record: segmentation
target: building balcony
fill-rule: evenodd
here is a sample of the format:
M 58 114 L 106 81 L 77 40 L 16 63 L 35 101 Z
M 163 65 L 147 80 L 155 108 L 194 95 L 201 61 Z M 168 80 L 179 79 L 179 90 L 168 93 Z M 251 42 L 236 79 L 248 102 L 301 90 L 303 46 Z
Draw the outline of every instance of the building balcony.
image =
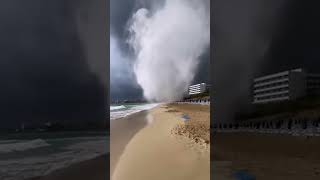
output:
M 264 86 L 269 85 L 273 86 L 271 85 L 278 86 L 275 84 L 280 83 L 289 83 L 289 78 L 281 78 L 283 79 L 278 79 L 266 82 L 260 83 L 256 83 L 252 86 L 255 88 L 263 87 Z
M 285 90 L 283 91 L 279 91 L 270 93 L 266 93 L 262 94 L 254 95 L 254 98 L 260 98 L 264 97 L 273 96 L 284 94 L 289 94 L 289 90 Z

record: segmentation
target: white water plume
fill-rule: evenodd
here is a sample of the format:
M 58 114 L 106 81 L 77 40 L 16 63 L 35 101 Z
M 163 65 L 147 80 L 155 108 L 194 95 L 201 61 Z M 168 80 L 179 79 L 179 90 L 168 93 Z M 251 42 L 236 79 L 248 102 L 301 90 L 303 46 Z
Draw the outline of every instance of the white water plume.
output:
M 210 17 L 207 5 L 204 1 L 180 0 L 167 0 L 161 8 L 153 12 L 143 8 L 136 11 L 131 18 L 129 29 L 130 34 L 129 43 L 135 51 L 136 59 L 134 66 L 134 70 L 138 83 L 143 89 L 145 98 L 151 101 L 172 101 L 177 100 L 182 97 L 187 90 L 194 77 L 200 60 L 199 58 L 209 46 L 210 40 Z

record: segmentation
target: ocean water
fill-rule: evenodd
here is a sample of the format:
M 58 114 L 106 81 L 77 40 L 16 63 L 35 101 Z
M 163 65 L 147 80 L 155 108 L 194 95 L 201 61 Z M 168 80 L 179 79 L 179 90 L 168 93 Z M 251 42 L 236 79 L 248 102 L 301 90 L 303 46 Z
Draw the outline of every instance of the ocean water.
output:
M 12 134 L 0 136 L 0 180 L 20 180 L 40 176 L 46 175 L 58 169 L 67 167 L 75 163 L 92 159 L 103 154 L 109 153 L 109 137 L 104 133 L 84 133 L 74 134 L 66 132 L 67 133 L 44 133 L 20 134 L 20 138 L 12 139 Z M 57 135 L 57 139 L 53 137 Z
M 110 108 L 110 119 L 113 120 L 125 117 L 132 114 L 142 111 L 151 109 L 159 105 L 159 103 L 145 103 L 141 104 L 123 104 L 111 105 Z

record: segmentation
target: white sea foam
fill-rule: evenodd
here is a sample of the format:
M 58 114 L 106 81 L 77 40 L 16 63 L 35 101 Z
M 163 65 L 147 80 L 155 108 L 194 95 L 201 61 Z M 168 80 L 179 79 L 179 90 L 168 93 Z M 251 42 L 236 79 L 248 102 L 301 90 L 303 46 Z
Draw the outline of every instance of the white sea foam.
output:
M 113 120 L 125 117 L 132 114 L 143 111 L 144 110 L 148 110 L 153 108 L 159 105 L 159 103 L 152 103 L 150 104 L 136 105 L 129 108 L 124 109 L 120 111 L 110 112 L 110 119 Z
M 16 141 L 12 142 L 8 141 L 5 143 L 1 143 L 0 146 L 0 153 L 7 153 L 17 151 L 23 151 L 27 150 L 41 147 L 50 146 L 47 142 L 41 139 L 34 139 L 36 140 L 22 141 Z
M 110 106 L 110 111 L 122 109 L 123 109 L 127 108 L 123 105 L 119 105 L 121 106 Z

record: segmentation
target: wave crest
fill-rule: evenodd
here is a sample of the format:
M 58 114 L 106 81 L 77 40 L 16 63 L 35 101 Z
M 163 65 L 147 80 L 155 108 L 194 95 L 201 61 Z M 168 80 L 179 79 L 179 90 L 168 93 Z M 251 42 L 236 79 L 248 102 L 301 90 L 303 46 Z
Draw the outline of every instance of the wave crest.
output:
M 0 153 L 6 153 L 18 151 L 23 151 L 27 150 L 41 147 L 50 146 L 45 140 L 41 139 L 35 139 L 33 140 L 23 141 L 19 141 L 12 143 L 6 143 L 0 144 Z
M 123 105 L 119 105 L 121 106 L 110 106 L 110 111 L 115 110 L 123 109 L 127 108 Z

